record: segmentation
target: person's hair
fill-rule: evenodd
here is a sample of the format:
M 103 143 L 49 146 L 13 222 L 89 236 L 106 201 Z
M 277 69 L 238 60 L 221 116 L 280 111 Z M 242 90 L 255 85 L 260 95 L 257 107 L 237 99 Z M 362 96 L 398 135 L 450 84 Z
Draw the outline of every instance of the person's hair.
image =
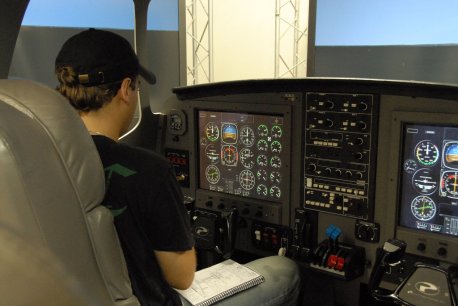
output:
M 87 87 L 78 83 L 77 76 L 72 67 L 58 67 L 55 71 L 56 76 L 60 84 L 56 88 L 58 92 L 59 92 L 70 101 L 71 105 L 77 110 L 83 112 L 88 112 L 102 108 L 105 104 L 110 102 L 117 93 L 121 85 L 122 81 Z M 126 76 L 132 79 L 130 87 L 135 90 L 137 76 Z

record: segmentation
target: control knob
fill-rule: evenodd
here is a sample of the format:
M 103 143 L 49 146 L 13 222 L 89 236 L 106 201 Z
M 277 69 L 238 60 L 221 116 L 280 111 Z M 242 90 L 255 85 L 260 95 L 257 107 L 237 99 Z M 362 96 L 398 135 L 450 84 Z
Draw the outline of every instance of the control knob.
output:
M 359 160 L 363 158 L 363 154 L 360 152 L 358 152 L 354 154 L 355 159 Z
M 437 252 L 438 255 L 441 256 L 446 256 L 447 252 L 447 249 L 443 247 L 440 247 Z
M 367 128 L 367 124 L 363 121 L 358 121 L 356 125 L 357 125 L 358 129 L 363 130 L 365 130 Z
M 334 103 L 331 101 L 328 101 L 324 102 L 324 107 L 328 109 L 333 109 L 334 107 Z
M 330 119 L 329 118 L 325 120 L 324 124 L 325 126 L 330 128 L 331 127 L 334 125 L 334 122 Z
M 317 168 L 316 164 L 312 163 L 309 163 L 307 167 L 307 169 L 311 172 L 315 172 Z
M 362 102 L 360 102 L 358 106 L 361 111 L 363 111 L 367 110 L 368 106 L 366 103 Z
M 417 246 L 417 250 L 421 252 L 424 252 L 426 250 L 426 246 L 425 244 L 421 242 L 421 244 L 420 242 Z

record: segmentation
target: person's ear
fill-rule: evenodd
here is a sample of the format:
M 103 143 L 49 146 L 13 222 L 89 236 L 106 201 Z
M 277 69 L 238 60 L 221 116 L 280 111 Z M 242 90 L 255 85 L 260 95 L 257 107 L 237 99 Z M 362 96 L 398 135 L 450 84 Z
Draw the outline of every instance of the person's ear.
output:
M 130 78 L 124 78 L 122 81 L 121 85 L 119 90 L 122 98 L 124 99 L 122 100 L 128 101 L 131 94 L 132 96 L 133 92 L 131 88 L 132 79 Z

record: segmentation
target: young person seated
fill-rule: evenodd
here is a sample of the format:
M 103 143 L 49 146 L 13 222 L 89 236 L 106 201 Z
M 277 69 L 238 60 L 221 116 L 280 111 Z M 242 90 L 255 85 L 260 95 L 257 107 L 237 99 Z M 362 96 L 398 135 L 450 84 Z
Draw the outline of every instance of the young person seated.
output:
M 196 268 L 194 242 L 190 229 L 190 220 L 183 202 L 183 196 L 171 166 L 166 159 L 151 151 L 117 142 L 119 138 L 126 132 L 132 120 L 137 104 L 140 75 L 151 84 L 155 84 L 155 76 L 141 65 L 129 42 L 122 37 L 110 31 L 90 29 L 73 36 L 65 42 L 58 54 L 55 63 L 55 73 L 59 82 L 57 90 L 66 97 L 78 113 L 94 141 L 105 169 L 106 179 L 106 194 L 103 204 L 112 211 L 114 222 L 124 253 L 134 293 L 142 305 L 187 305 L 187 301 L 183 300 L 172 288 L 185 289 L 191 285 Z M 222 301 L 220 305 L 296 305 L 299 292 L 299 273 L 296 264 L 290 259 L 274 255 L 247 264 L 266 278 L 265 282 Z

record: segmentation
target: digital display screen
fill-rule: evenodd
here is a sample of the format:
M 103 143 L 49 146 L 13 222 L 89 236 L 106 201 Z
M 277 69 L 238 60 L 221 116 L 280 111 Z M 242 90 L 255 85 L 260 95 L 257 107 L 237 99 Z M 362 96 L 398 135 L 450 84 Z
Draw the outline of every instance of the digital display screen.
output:
M 399 221 L 400 225 L 409 228 L 449 235 L 458 236 L 458 127 L 438 126 L 411 124 L 404 124 L 404 134 L 401 188 L 400 217 Z
M 289 150 L 286 146 L 283 116 L 244 113 L 225 112 L 198 110 L 199 140 L 199 178 L 200 188 L 245 197 L 277 202 L 281 202 L 284 198 L 285 180 L 289 172 L 289 167 L 286 163 Z

